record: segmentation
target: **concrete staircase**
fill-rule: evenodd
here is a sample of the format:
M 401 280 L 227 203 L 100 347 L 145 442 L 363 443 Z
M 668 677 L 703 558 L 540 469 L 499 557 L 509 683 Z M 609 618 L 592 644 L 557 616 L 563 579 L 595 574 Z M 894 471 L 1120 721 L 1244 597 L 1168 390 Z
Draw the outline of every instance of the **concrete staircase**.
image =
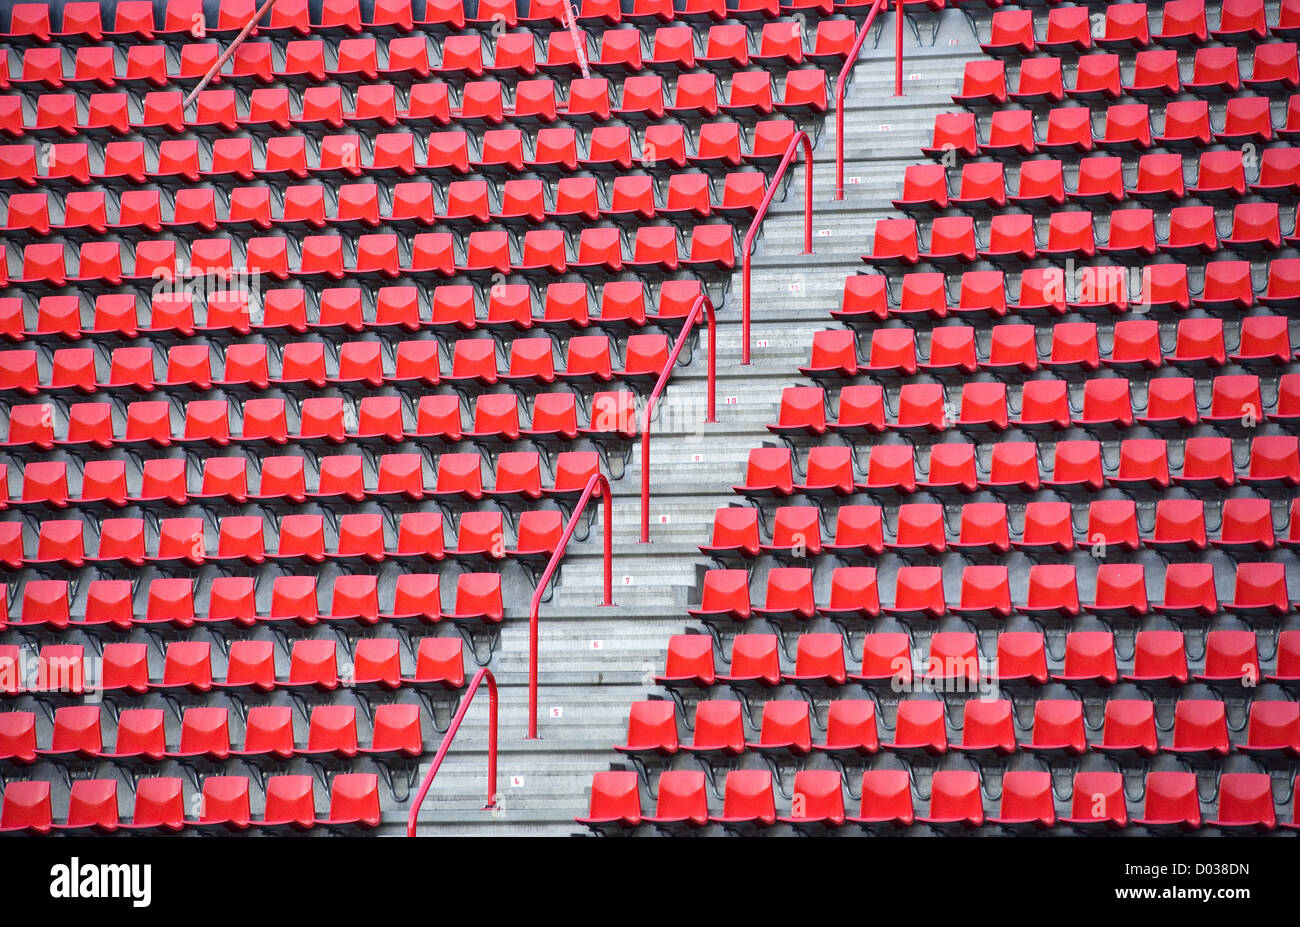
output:
M 845 277 L 860 269 L 876 219 L 891 214 L 906 166 L 921 159 L 919 148 L 930 143 L 934 115 L 952 109 L 965 61 L 981 55 L 968 18 L 956 10 L 924 15 L 905 31 L 904 98 L 893 97 L 893 14 L 882 15 L 859 60 L 845 106 L 846 199 L 834 201 L 834 118 L 828 117 L 814 147 L 814 255 L 802 255 L 803 167 L 795 169 L 783 200 L 773 205 L 756 248 L 752 280 L 753 364 L 740 367 L 740 273 L 735 274 L 718 319 L 717 424 L 704 425 L 706 353 L 702 332 L 688 367 L 679 367 L 661 400 L 652 442 L 651 544 L 639 545 L 640 451 L 634 448 L 624 476 L 614 483 L 614 608 L 600 607 L 602 570 L 598 514 L 585 543 L 572 543 L 551 601 L 541 606 L 540 740 L 526 741 L 528 686 L 528 617 L 524 609 L 508 610 L 499 646 L 490 665 L 500 686 L 499 808 L 482 811 L 487 791 L 487 693 L 479 694 L 420 812 L 421 835 L 565 835 L 581 831 L 572 818 L 586 813 L 591 774 L 622 762 L 611 746 L 625 738 L 629 703 L 663 694 L 652 679 L 662 668 L 667 639 L 692 625 L 685 609 L 699 598 L 699 577 L 707 563 L 696 547 L 709 539 L 714 511 L 739 500 L 730 487 L 742 481 L 749 448 L 774 440 L 764 425 L 776 421 L 781 390 L 800 381 L 796 368 L 807 360 L 814 331 L 834 325 L 828 313 L 839 305 Z M 408 805 L 385 805 L 383 834 L 404 833 Z M 428 770 L 422 763 L 416 784 Z

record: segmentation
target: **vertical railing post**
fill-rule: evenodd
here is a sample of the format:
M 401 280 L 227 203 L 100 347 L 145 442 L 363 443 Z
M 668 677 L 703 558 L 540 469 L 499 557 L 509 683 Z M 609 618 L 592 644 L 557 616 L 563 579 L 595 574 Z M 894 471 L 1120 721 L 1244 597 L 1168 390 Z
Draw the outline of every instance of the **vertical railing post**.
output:
M 904 0 L 896 0 L 895 56 L 895 88 L 894 97 L 903 97 L 903 72 L 902 68 L 904 33 Z
M 434 759 L 408 812 L 407 837 L 414 837 L 420 808 L 482 682 L 487 680 L 489 695 L 488 795 L 483 809 L 488 810 L 497 807 L 499 800 L 497 785 L 497 759 L 499 704 L 497 686 L 494 676 L 486 666 L 477 671 L 466 691 L 435 755 Z
M 878 13 L 887 0 L 875 0 L 837 77 L 835 92 L 836 138 L 835 179 L 835 197 L 836 201 L 844 199 L 844 116 L 843 111 L 845 92 L 848 78 L 855 66 L 863 43 L 871 28 Z
M 812 179 L 813 163 L 811 142 L 806 132 L 799 131 L 794 134 L 757 210 L 745 237 L 742 247 L 742 302 L 741 365 L 750 365 L 751 296 L 750 291 L 750 276 L 753 242 L 770 206 L 782 178 L 801 146 L 804 154 L 805 186 L 805 233 L 804 254 L 812 254 Z
M 715 408 L 716 370 L 716 321 L 713 305 L 706 294 L 700 293 L 687 314 L 682 328 L 656 383 L 647 400 L 641 426 L 641 488 L 640 543 L 649 543 L 650 447 L 650 433 L 651 417 L 656 402 L 671 375 L 678 357 L 701 312 L 705 315 L 708 336 L 707 383 L 708 396 L 705 423 L 716 422 Z
M 527 739 L 537 739 L 538 694 L 539 690 L 539 622 L 541 599 L 546 587 L 564 554 L 576 527 L 578 518 L 584 510 L 594 491 L 599 487 L 602 497 L 604 579 L 603 585 L 604 606 L 612 606 L 612 497 L 608 479 L 601 473 L 595 473 L 589 479 L 564 527 L 561 537 L 536 586 L 530 606 L 529 648 L 529 706 Z

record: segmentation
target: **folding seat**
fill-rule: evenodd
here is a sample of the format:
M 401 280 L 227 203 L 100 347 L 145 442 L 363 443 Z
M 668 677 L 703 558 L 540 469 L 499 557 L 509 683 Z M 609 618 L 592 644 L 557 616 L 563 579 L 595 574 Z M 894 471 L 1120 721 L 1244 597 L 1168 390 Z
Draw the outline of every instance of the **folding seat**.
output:
M 1110 632 L 1096 631 L 1072 631 L 1067 636 L 1063 671 L 1059 674 L 1053 674 L 1053 679 L 1059 682 L 1078 685 L 1114 685 L 1118 678 L 1114 640 L 1114 636 Z
M 1206 825 L 1223 830 L 1265 832 L 1275 829 L 1276 823 L 1271 777 L 1265 773 L 1225 773 L 1219 777 L 1218 804 L 1218 815 L 1216 819 L 1206 821 Z
M 1049 12 L 1044 38 L 1039 41 L 1039 48 L 1048 52 L 1085 51 L 1092 47 L 1092 31 L 1088 12 L 1085 8 L 1057 7 Z
M 826 86 L 827 80 L 826 72 L 819 69 L 806 68 L 787 71 L 781 100 L 775 106 L 781 113 L 797 115 L 814 115 L 827 112 L 828 102 Z
M 1113 100 L 1119 98 L 1121 91 L 1121 83 L 1119 63 L 1119 56 L 1115 54 L 1092 54 L 1080 57 L 1077 62 L 1076 73 L 1074 85 L 1066 90 L 1066 94 L 1073 99 L 1082 100 Z
M 1288 613 L 1293 608 L 1288 596 L 1285 572 L 1281 564 L 1263 563 L 1242 563 L 1237 566 L 1234 595 L 1234 600 L 1225 607 L 1243 615 L 1280 615 Z
M 989 678 L 1003 688 L 1025 684 L 1044 685 L 1048 679 L 1045 639 L 1042 632 L 1021 631 L 998 633 L 996 662 Z M 992 702 L 989 706 L 966 716 L 963 723 L 978 722 L 976 729 L 968 733 L 983 733 L 985 738 L 977 747 L 985 750 L 997 744 L 1000 752 L 1012 752 L 1015 747 L 1014 731 L 1010 714 L 1004 703 Z M 964 729 L 963 750 L 976 749 L 976 744 Z M 972 701 L 967 704 L 967 712 L 977 703 Z
M 746 743 L 746 748 L 771 757 L 799 757 L 811 752 L 811 727 L 809 705 L 803 701 L 770 700 L 763 704 L 759 741 Z M 829 635 L 839 640 L 839 634 Z
M 1285 39 L 1294 40 L 1300 36 L 1300 10 L 1293 0 L 1283 0 L 1279 7 L 1278 21 L 1269 27 L 1274 36 Z
M 895 208 L 909 213 L 942 210 L 947 208 L 949 201 L 948 187 L 945 168 L 941 165 L 910 165 L 905 172 L 902 197 L 892 201 Z
M 1252 285 L 1249 261 L 1213 261 L 1205 265 L 1204 280 L 1202 294 L 1194 299 L 1195 304 L 1207 309 L 1224 308 L 1249 308 L 1255 301 Z
M 926 156 L 936 160 L 942 159 L 950 152 L 955 152 L 957 156 L 975 157 L 978 150 L 975 115 L 971 113 L 942 113 L 936 115 L 931 146 L 921 149 Z
M 1265 676 L 1268 681 L 1290 686 L 1294 685 L 1300 675 L 1297 670 L 1300 665 L 1300 635 L 1293 631 L 1283 631 L 1279 633 L 1276 655 L 1276 672 Z
M 1102 615 L 1141 615 L 1146 613 L 1148 608 L 1145 587 L 1145 573 L 1141 564 L 1106 563 L 1099 566 L 1097 574 L 1095 602 L 1084 607 L 1091 613 Z M 1107 537 L 1107 544 L 1112 540 Z
M 1154 320 L 1138 319 L 1126 319 L 1115 323 L 1113 330 L 1110 356 L 1102 360 L 1105 366 L 1120 370 L 1154 369 L 1163 363 L 1158 323 Z
M 886 267 L 915 264 L 920 260 L 916 221 L 911 219 L 879 219 L 876 223 L 873 238 L 873 249 L 870 255 L 863 255 L 863 260 L 867 263 Z
M 946 610 L 941 567 L 906 566 L 898 568 L 894 604 L 883 609 L 888 614 L 900 617 L 942 617 Z
M 1246 742 L 1236 745 L 1239 751 L 1264 759 L 1276 757 L 1295 757 L 1300 751 L 1300 715 L 1294 702 L 1265 700 L 1256 698 L 1251 704 L 1247 723 Z M 1241 665 L 1235 678 L 1228 678 L 1225 682 L 1240 682 L 1245 686 L 1250 678 L 1251 665 L 1247 663 Z M 1249 632 L 1223 632 L 1248 636 Z M 1224 667 L 1225 672 L 1234 668 L 1230 665 Z M 1230 664 L 1230 658 L 1223 661 Z
M 597 833 L 611 833 L 638 826 L 641 822 L 639 784 L 638 773 L 629 771 L 608 771 L 594 773 L 592 782 L 588 817 L 575 818 L 576 822 L 585 825 Z M 375 820 L 378 824 L 378 813 L 376 809 Z
M 1216 376 L 1212 383 L 1210 413 L 1201 417 L 1204 422 L 1226 424 L 1238 422 L 1244 427 L 1250 427 L 1262 417 L 1263 404 L 1260 392 L 1259 378 L 1252 374 Z
M 699 63 L 704 65 L 710 70 L 726 72 L 745 67 L 749 64 L 748 32 L 743 24 L 714 25 L 709 28 L 706 39 L 705 54 L 697 59 Z
M 948 769 L 936 772 L 932 780 L 930 808 L 929 814 L 917 820 L 943 832 L 958 832 L 982 826 L 985 821 L 983 809 L 979 771 Z M 967 705 L 977 705 L 973 700 Z
M 962 209 L 996 208 L 1006 204 L 1006 188 L 1002 163 L 973 162 L 962 166 L 960 195 L 952 199 L 952 204 Z M 936 208 L 942 208 L 942 203 Z
M 1082 414 L 1074 419 L 1074 424 L 1087 429 L 1107 431 L 1111 429 L 1121 429 L 1130 426 L 1133 421 L 1132 407 L 1128 380 L 1124 378 L 1088 379 L 1084 384 Z
M 1199 681 L 1214 683 L 1239 683 L 1247 686 L 1256 684 L 1260 677 L 1259 662 L 1254 631 L 1211 630 L 1207 634 L 1205 644 L 1205 662 L 1203 672 L 1194 676 Z
M 16 504 L 26 507 L 42 506 L 49 509 L 60 510 L 68 507 L 70 500 L 67 485 L 67 464 L 61 461 L 38 462 L 34 461 L 26 464 L 23 470 L 23 486 L 21 499 L 8 501 L 10 505 Z
M 1059 502 L 1031 502 L 1027 504 L 1021 539 L 1011 543 L 1017 548 L 1030 551 L 1052 549 L 1063 552 L 1074 548 L 1073 529 L 1069 503 Z M 1057 454 L 1059 460 L 1061 443 L 1057 444 Z M 1031 566 L 1031 571 L 1038 568 Z
M 1218 96 L 1237 91 L 1241 84 L 1238 69 L 1237 50 L 1229 48 L 1218 48 L 1206 47 L 1197 49 L 1193 65 L 1193 74 L 1191 80 L 1183 83 L 1183 90 L 1197 96 Z
M 9 31 L 2 36 L 7 43 L 14 45 L 31 45 L 50 43 L 52 31 L 48 5 L 41 3 L 17 3 L 12 6 L 10 16 Z
M 972 217 L 946 216 L 934 219 L 931 225 L 930 244 L 929 250 L 918 255 L 921 260 L 942 266 L 953 264 L 970 264 L 976 260 L 976 244 L 974 230 L 974 221 Z
M 1294 359 L 1295 353 L 1291 346 L 1287 319 L 1281 316 L 1253 316 L 1242 320 L 1238 350 L 1230 358 L 1243 366 L 1285 364 Z
M 826 432 L 825 391 L 819 387 L 786 387 L 782 393 L 778 424 L 769 424 L 767 429 L 777 434 L 799 434 L 818 435 Z
M 928 682 L 950 685 L 963 685 L 977 686 L 980 677 L 979 656 L 975 634 L 968 632 L 936 632 L 931 638 L 929 655 L 922 678 Z
M 814 506 L 784 506 L 776 509 L 772 531 L 772 543 L 760 545 L 760 551 L 782 558 L 802 559 L 811 556 L 815 556 L 821 552 L 821 539 L 818 508 Z M 750 508 L 742 510 L 757 513 Z
M 977 351 L 974 328 L 969 326 L 947 326 L 933 329 L 931 335 L 929 360 L 918 367 L 933 373 L 974 373 L 977 366 Z M 953 308 L 978 314 L 981 306 L 995 307 L 1006 304 L 1003 298 L 999 303 L 1001 272 L 970 272 L 962 276 L 962 305 Z M 1003 384 L 966 384 L 963 388 L 963 409 L 969 404 L 972 409 L 996 402 L 1000 395 L 1004 405 L 1005 391 L 998 393 L 989 390 Z M 962 421 L 967 424 L 970 417 L 964 414 Z M 995 308 L 989 310 L 996 314 Z
M 978 481 L 981 487 L 995 491 L 1033 491 L 1038 489 L 1040 484 L 1036 445 L 1030 442 L 1001 442 L 993 446 L 988 479 Z
M 946 550 L 945 523 L 943 505 L 936 503 L 911 503 L 899 506 L 894 542 L 886 542 L 885 547 L 896 552 L 926 554 L 938 554 Z
M 664 675 L 656 677 L 656 684 L 672 689 L 678 687 L 711 687 L 716 679 L 712 640 L 708 635 L 684 634 L 671 637 L 668 645 Z
M 910 638 L 905 632 L 872 632 L 864 636 L 861 674 L 851 674 L 849 678 L 869 687 L 888 684 L 892 687 L 908 687 L 912 681 L 912 664 Z M 874 729 L 874 718 L 871 725 Z
M 652 756 L 670 756 L 678 751 L 678 736 L 676 718 L 676 704 L 670 701 L 633 702 L 629 715 L 626 743 L 613 746 L 621 753 L 639 757 Z
M 1265 38 L 1268 33 L 1263 4 L 1255 0 L 1228 0 L 1221 6 L 1219 28 L 1210 33 L 1213 37 L 1223 42 L 1251 42 Z
M 67 582 L 59 580 L 29 580 L 23 587 L 21 613 L 18 624 L 31 627 L 43 626 L 52 630 L 66 630 L 69 623 L 69 592 Z
M 1270 307 L 1287 307 L 1300 304 L 1300 262 L 1293 259 L 1280 259 L 1269 262 L 1267 283 L 1265 293 L 1259 297 L 1259 302 Z
M 1182 168 L 1182 158 L 1176 154 L 1146 154 L 1139 159 L 1138 166 L 1137 185 L 1125 191 L 1129 197 L 1143 201 L 1178 200 L 1184 196 L 1185 190 Z
M 652 44 L 653 55 L 643 63 L 650 69 L 671 74 L 676 73 L 680 70 L 689 70 L 695 67 L 694 32 L 687 26 L 660 26 L 654 32 Z
M 1025 58 L 1021 63 L 1017 89 L 1008 96 L 1019 103 L 1056 103 L 1061 101 L 1065 95 L 1060 58 Z M 1031 152 L 1034 144 L 1032 112 L 1025 110 L 999 110 L 994 113 L 990 129 L 989 144 L 980 147 L 983 153 L 993 153 L 992 149 L 1002 149 L 1008 147 L 1008 134 L 1021 140 L 1019 148 L 1023 153 Z
M 882 744 L 888 750 L 906 755 L 920 756 L 926 754 L 933 756 L 942 755 L 949 750 L 943 701 L 914 698 L 907 698 L 898 703 L 893 741 Z
M 1062 818 L 1059 822 L 1084 831 L 1120 830 L 1127 826 L 1128 820 L 1122 773 L 1106 771 L 1076 772 L 1073 781 L 1073 795 L 1070 817 Z
M 680 118 L 715 116 L 719 111 L 719 107 L 716 80 L 712 74 L 683 73 L 678 76 L 675 87 L 672 106 L 666 107 L 666 111 Z
M 890 314 L 904 318 L 922 315 L 934 318 L 944 318 L 948 313 L 948 298 L 945 275 L 940 272 L 909 273 L 904 276 L 902 290 L 897 307 L 890 310 Z M 946 251 L 952 239 L 946 239 L 941 232 L 935 240 L 942 251 Z M 896 340 L 899 336 L 889 335 L 881 337 Z M 952 231 L 952 224 L 948 223 L 947 228 Z M 928 259 L 930 255 L 921 255 Z M 958 229 L 959 233 L 966 230 Z
M 1186 100 L 1172 101 L 1165 108 L 1164 132 L 1153 139 L 1154 144 L 1167 148 L 1175 149 L 1192 148 L 1197 149 L 1207 147 L 1211 142 L 1211 129 L 1209 117 L 1208 103 L 1202 100 L 1184 101 Z
M 1170 358 L 1171 362 L 1183 367 L 1218 367 L 1226 364 L 1226 351 L 1222 319 L 1181 319 L 1177 328 L 1174 352 Z
M 1123 757 L 1152 756 L 1159 751 L 1153 702 L 1143 699 L 1110 699 L 1106 704 L 1104 711 L 1102 742 L 1093 744 L 1093 749 L 1112 756 Z
M 1048 756 L 1077 756 L 1086 752 L 1088 747 L 1083 717 L 1082 702 L 1071 699 L 1041 699 L 1035 702 L 1031 742 L 1020 744 L 1021 749 Z
M 1267 500 L 1252 498 L 1234 498 L 1225 500 L 1221 514 L 1220 536 L 1209 541 L 1215 547 L 1231 551 L 1267 550 L 1276 546 L 1270 504 Z M 1222 443 L 1227 452 L 1229 467 L 1231 466 L 1231 440 L 1227 438 L 1213 439 Z M 1286 600 L 1284 586 L 1281 602 Z
M 1096 253 L 1096 247 L 1093 232 L 1092 216 L 1091 212 L 1056 212 L 1050 216 L 1048 233 L 1046 245 L 1038 249 L 1039 256 L 1082 259 L 1090 258 Z
M 909 494 L 916 491 L 915 456 L 913 446 L 906 444 L 873 445 L 869 456 L 866 482 L 856 486 L 859 490 L 867 493 L 882 492 Z
M 768 572 L 765 606 L 753 608 L 755 613 L 771 619 L 811 619 L 815 612 L 812 582 L 812 569 L 803 567 L 777 567 Z
M 3 804 L 0 808 L 0 833 L 24 833 L 32 835 L 48 834 L 53 827 L 50 798 L 50 785 L 48 781 L 32 780 L 14 780 L 8 782 L 3 793 Z
M 890 427 L 895 430 L 906 433 L 938 432 L 944 430 L 946 413 L 944 389 L 941 384 L 906 383 L 900 388 L 897 412 L 897 420 Z
M 733 640 L 729 673 L 717 676 L 717 680 L 739 690 L 755 687 L 771 689 L 781 683 L 780 660 L 777 637 L 773 634 L 737 634 Z M 697 722 L 703 718 L 709 725 L 708 737 L 702 737 L 697 733 L 692 753 L 704 749 L 715 751 L 725 745 L 726 752 L 739 752 L 743 747 L 743 736 L 738 714 L 729 703 L 716 703 L 709 706 L 703 717 L 697 713 Z
M 1265 144 L 1271 141 L 1274 135 L 1268 97 L 1256 97 L 1235 97 L 1228 100 L 1225 110 L 1223 130 L 1212 134 L 1215 140 L 1228 145 L 1242 145 L 1248 143 Z
M 1085 204 L 1119 203 L 1124 198 L 1124 188 L 1122 172 L 1122 161 L 1118 156 L 1086 158 L 1080 161 L 1076 189 L 1066 194 L 1072 201 Z M 1112 213 L 1112 224 L 1116 213 Z
M 1247 203 L 1234 206 L 1232 233 L 1230 237 L 1221 240 L 1221 245 L 1238 251 L 1253 252 L 1277 249 L 1281 244 L 1281 236 L 1277 203 Z
M 980 45 L 985 54 L 997 57 L 1017 58 L 1028 55 L 1035 50 L 1035 38 L 1032 10 L 1020 10 L 1000 9 L 993 13 L 991 27 L 990 41 Z M 1022 60 L 1034 60 L 1026 57 Z
M 1272 148 L 1264 150 L 1260 160 L 1259 182 L 1250 184 L 1251 191 L 1263 196 L 1273 198 L 1283 198 L 1294 195 L 1300 188 L 1300 157 L 1293 148 Z M 1289 236 L 1287 240 L 1292 240 L 1295 236 Z
M 1200 155 L 1197 184 L 1187 191 L 1204 200 L 1218 199 L 1228 197 L 1237 198 L 1245 194 L 1245 181 L 1242 154 L 1238 151 L 1204 152 Z
M 1218 700 L 1180 699 L 1175 706 L 1172 745 L 1163 748 L 1166 752 L 1186 756 L 1219 757 L 1227 756 L 1230 749 L 1229 736 L 1224 703 Z M 1176 668 L 1181 668 L 1182 681 L 1186 681 L 1186 660 L 1181 648 L 1181 635 L 1176 632 L 1150 632 L 1177 636 L 1179 648 L 1175 656 L 1177 661 Z M 1180 681 L 1174 677 L 1168 676 L 1171 681 Z M 1139 632 L 1139 642 L 1145 632 Z
M 995 110 L 992 115 L 987 141 L 977 145 L 980 154 L 996 157 L 1008 157 L 1033 154 L 1036 148 L 1033 113 L 1027 109 Z M 1031 80 L 1028 90 L 1011 95 L 1016 98 L 1031 99 L 1041 95 L 1047 96 L 1049 90 L 1036 91 Z M 1055 94 L 1055 85 L 1050 92 Z
M 802 63 L 804 56 L 804 34 L 798 22 L 790 23 L 771 22 L 764 25 L 761 34 L 758 54 L 751 56 L 753 63 L 770 68 L 781 66 L 794 67 Z M 821 31 L 820 26 L 832 20 L 826 20 L 819 24 L 819 35 L 824 32 L 821 48 L 816 50 L 819 59 L 816 63 L 827 65 L 833 62 L 841 62 L 852 42 L 847 46 L 843 46 L 844 27 Z
M 877 328 L 872 333 L 868 364 L 856 366 L 853 336 L 851 332 L 820 332 L 823 348 L 836 347 L 840 353 L 839 366 L 835 373 L 848 377 L 855 372 L 866 372 L 878 374 L 914 374 L 917 369 L 915 331 L 910 328 Z M 819 364 L 814 359 L 814 369 L 831 370 L 826 360 Z M 800 372 L 809 375 L 809 368 L 801 368 Z M 816 334 L 813 342 L 816 349 L 818 338 Z M 855 362 L 850 366 L 850 359 Z
M 989 61 L 978 60 L 967 62 L 964 68 L 961 92 L 952 96 L 953 101 L 968 108 L 996 106 L 1006 102 L 1007 96 L 1005 65 L 1001 60 Z
M 641 817 L 639 822 L 653 825 L 657 829 L 667 833 L 683 833 L 706 826 L 709 822 L 709 816 L 704 772 L 696 770 L 668 770 L 661 774 L 657 783 L 657 801 L 655 814 Z M 631 813 L 629 804 L 625 813 Z
M 1121 488 L 1146 486 L 1157 489 L 1165 489 L 1170 482 L 1166 441 L 1162 439 L 1127 439 L 1121 442 L 1117 475 L 1106 477 L 1110 485 Z
M 969 503 L 962 506 L 959 538 L 949 545 L 954 549 L 965 552 L 1005 553 L 1010 547 L 1006 506 L 1001 503 Z

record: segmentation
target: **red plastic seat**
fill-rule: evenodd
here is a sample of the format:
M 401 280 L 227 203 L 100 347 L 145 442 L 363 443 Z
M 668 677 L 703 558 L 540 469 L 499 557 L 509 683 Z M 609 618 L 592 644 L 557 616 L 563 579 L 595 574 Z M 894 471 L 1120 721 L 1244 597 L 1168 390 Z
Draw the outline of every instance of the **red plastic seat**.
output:
M 1035 50 L 1035 37 L 1032 10 L 1020 10 L 1000 9 L 993 13 L 991 27 L 990 41 L 980 46 L 984 53 L 992 56 L 1013 58 L 1027 55 Z
M 1169 752 L 1182 755 L 1212 757 L 1222 757 L 1227 755 L 1230 749 L 1229 734 L 1224 703 L 1216 700 L 1198 699 L 1181 699 L 1175 705 L 1173 745 L 1163 748 Z M 1181 640 L 1178 654 L 1185 680 L 1186 662 L 1181 652 Z
M 888 828 L 890 831 L 911 826 L 915 820 L 909 774 L 905 769 L 872 769 L 864 772 L 861 787 L 861 802 L 858 816 L 846 818 L 848 822 L 867 830 Z
M 714 655 L 712 641 L 708 635 L 687 634 L 671 636 L 668 644 L 664 675 L 656 677 L 656 684 L 671 688 L 676 687 L 711 687 L 716 679 Z M 676 732 L 674 719 L 674 736 Z
M 922 149 L 927 156 L 936 160 L 949 156 L 947 152 L 956 152 L 957 156 L 973 157 L 977 154 L 979 146 L 977 138 L 975 114 L 971 113 L 941 113 L 935 117 L 934 127 L 931 146 Z
M 894 735 L 894 741 L 882 744 L 886 749 L 907 755 L 941 755 L 947 752 L 948 745 L 943 701 L 914 698 L 908 698 L 898 703 Z
M 1225 773 L 1219 777 L 1218 818 L 1207 821 L 1207 825 L 1224 830 L 1265 832 L 1275 829 L 1276 823 L 1271 777 L 1265 773 Z M 1261 4 L 1260 9 L 1261 19 L 1263 14 Z
M 967 62 L 964 68 L 961 92 L 952 96 L 954 102 L 967 107 L 994 106 L 1007 102 L 1007 92 L 1005 68 L 1003 61 L 991 61 L 978 60 Z
M 1241 84 L 1238 68 L 1238 58 L 1236 48 L 1204 47 L 1197 49 L 1194 60 L 1192 78 L 1183 84 L 1183 90 L 1197 96 L 1219 96 L 1237 91 Z
M 1271 757 L 1293 757 L 1300 753 L 1300 713 L 1296 709 L 1296 703 L 1292 702 L 1257 699 L 1250 704 L 1246 741 L 1238 746 L 1239 751 L 1264 759 Z M 1228 664 L 1222 668 L 1229 675 L 1224 681 L 1230 683 L 1247 681 L 1252 666 L 1249 662 L 1242 664 L 1235 678 L 1231 677 L 1232 657 L 1228 656 L 1222 662 Z M 1253 648 L 1242 647 L 1246 654 L 1253 654 Z M 1246 645 L 1246 641 L 1242 637 L 1241 644 Z
M 998 636 L 996 668 L 990 676 L 1002 687 L 1045 684 L 1048 679 L 1047 660 L 1044 635 L 1040 632 L 1023 631 L 1019 632 L 1002 632 Z M 1014 749 L 1014 736 L 1008 737 L 1011 732 L 1010 718 L 1003 709 L 991 707 L 974 716 L 983 722 L 982 730 L 995 735 L 980 746 L 985 750 L 996 744 L 1002 752 L 1007 752 L 1006 748 Z M 971 749 L 972 745 L 964 742 L 963 749 Z
M 8 783 L 3 793 L 3 804 L 0 808 L 0 833 L 24 833 L 36 835 L 49 833 L 52 828 L 52 817 L 50 797 L 50 783 L 42 780 L 16 780 Z

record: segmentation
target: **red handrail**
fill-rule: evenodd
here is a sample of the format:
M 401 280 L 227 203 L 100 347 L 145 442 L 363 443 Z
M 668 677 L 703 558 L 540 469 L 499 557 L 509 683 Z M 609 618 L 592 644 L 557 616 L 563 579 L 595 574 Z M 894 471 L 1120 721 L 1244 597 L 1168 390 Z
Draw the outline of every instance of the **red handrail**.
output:
M 589 479 L 565 526 L 561 537 L 537 585 L 530 605 L 529 708 L 527 739 L 537 739 L 538 695 L 538 649 L 539 615 L 542 596 L 547 584 L 565 553 L 569 541 L 575 529 L 578 518 L 598 485 L 602 494 L 602 503 L 604 575 L 604 606 L 612 606 L 612 499 L 608 479 L 601 473 L 595 473 Z
M 753 242 L 784 174 L 801 144 L 803 149 L 805 174 L 805 236 L 804 254 L 812 254 L 812 182 L 813 162 L 811 142 L 806 132 L 799 131 L 793 136 L 746 234 L 742 249 L 742 365 L 750 364 L 750 274 Z
M 498 696 L 496 682 L 490 670 L 484 666 L 475 674 L 441 743 L 431 766 L 422 783 L 408 815 L 407 836 L 413 838 L 416 834 L 417 819 L 420 808 L 461 723 L 483 679 L 487 679 L 489 694 L 488 796 L 484 810 L 496 807 L 498 798 L 497 781 Z
M 650 421 L 654 406 L 673 370 L 679 354 L 701 311 L 705 314 L 708 336 L 706 423 L 715 423 L 716 324 L 714 306 L 705 293 L 701 293 L 686 316 L 686 320 L 663 369 L 646 403 L 641 430 L 641 526 L 640 543 L 649 543 L 650 443 Z
M 856 64 L 860 49 L 878 13 L 888 0 L 875 0 L 837 78 L 835 96 L 836 126 L 836 173 L 835 178 L 836 200 L 844 200 L 844 125 L 843 102 L 848 78 Z M 897 68 L 901 76 L 901 38 L 898 39 L 896 52 Z M 899 37 L 901 37 L 902 16 L 898 16 Z M 898 0 L 900 12 L 902 0 Z M 901 86 L 897 91 L 901 93 Z
M 904 32 L 904 0 L 896 0 L 895 59 L 895 89 L 894 96 L 899 97 L 903 96 L 902 57 L 902 52 Z
M 233 54 L 235 50 L 247 37 L 251 33 L 255 26 L 274 4 L 277 0 L 266 0 L 256 11 L 227 49 L 212 66 L 183 102 L 183 109 L 188 108 L 198 95 L 209 83 Z

